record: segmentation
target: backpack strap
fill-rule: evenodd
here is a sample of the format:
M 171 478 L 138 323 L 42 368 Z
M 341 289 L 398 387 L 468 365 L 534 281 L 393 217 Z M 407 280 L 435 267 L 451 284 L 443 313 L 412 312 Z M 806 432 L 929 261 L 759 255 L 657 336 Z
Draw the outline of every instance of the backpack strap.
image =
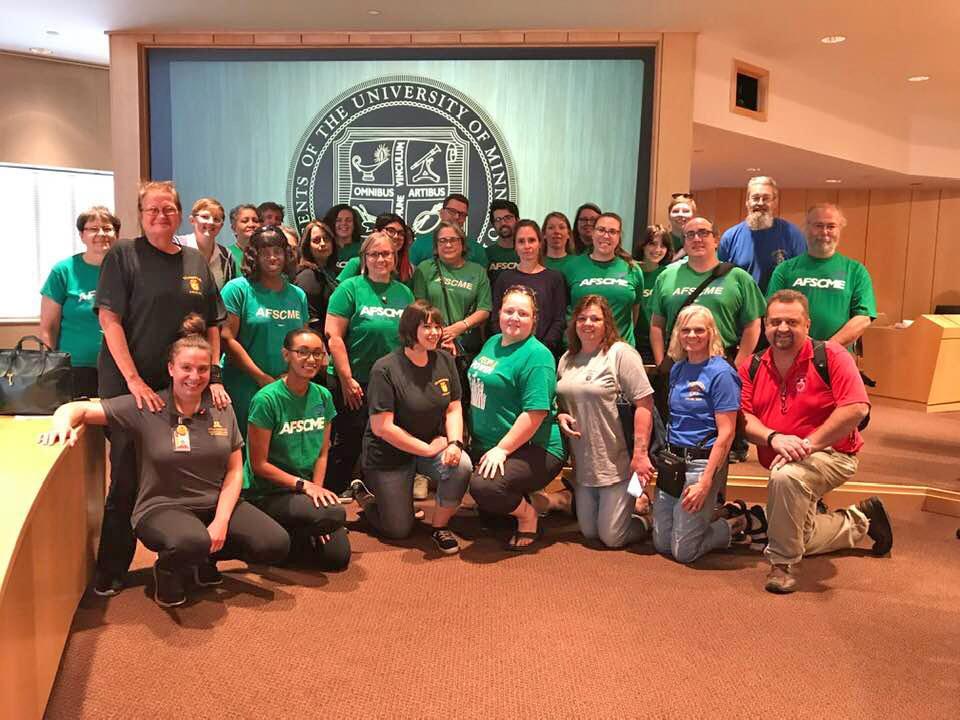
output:
M 712 272 L 701 283 L 684 301 L 678 310 L 679 311 L 694 303 L 701 293 L 716 279 L 723 277 L 735 267 L 734 263 L 726 262 L 721 262 L 713 268 Z
M 831 388 L 830 377 L 825 341 L 813 340 L 813 362 L 818 374 L 828 388 Z
M 751 359 L 748 371 L 748 375 L 751 381 L 754 381 L 761 362 L 763 352 L 759 353 L 754 353 L 751 355 Z

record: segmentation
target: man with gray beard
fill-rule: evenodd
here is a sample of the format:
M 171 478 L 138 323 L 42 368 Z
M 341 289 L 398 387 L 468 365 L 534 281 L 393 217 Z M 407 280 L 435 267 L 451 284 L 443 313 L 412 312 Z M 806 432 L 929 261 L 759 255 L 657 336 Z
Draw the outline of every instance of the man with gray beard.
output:
M 747 216 L 744 221 L 726 230 L 721 237 L 718 253 L 719 260 L 731 262 L 750 273 L 764 294 L 774 269 L 779 263 L 807 252 L 804 234 L 792 223 L 775 216 L 778 206 L 778 187 L 773 177 L 757 176 L 748 181 L 746 202 Z

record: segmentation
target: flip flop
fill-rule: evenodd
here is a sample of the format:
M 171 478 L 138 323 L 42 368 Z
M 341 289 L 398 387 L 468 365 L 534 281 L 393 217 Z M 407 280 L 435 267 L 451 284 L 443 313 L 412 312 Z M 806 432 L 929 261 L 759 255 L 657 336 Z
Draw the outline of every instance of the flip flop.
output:
M 506 549 L 511 552 L 520 553 L 531 551 L 538 546 L 538 541 L 542 535 L 542 525 L 538 524 L 537 530 L 533 532 L 523 531 L 515 531 L 511 538 L 506 544 Z M 517 541 L 528 539 L 532 542 L 524 545 L 518 545 Z

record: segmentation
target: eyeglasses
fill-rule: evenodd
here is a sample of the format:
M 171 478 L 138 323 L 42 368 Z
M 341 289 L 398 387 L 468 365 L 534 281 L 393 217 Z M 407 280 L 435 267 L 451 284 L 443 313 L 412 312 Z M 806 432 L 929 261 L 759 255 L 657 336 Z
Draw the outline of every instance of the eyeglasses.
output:
M 596 223 L 596 219 L 586 218 L 581 218 L 576 221 L 577 225 L 593 227 Z
M 392 238 L 400 237 L 404 233 L 403 229 L 399 229 L 391 226 L 387 226 L 383 228 L 382 227 L 381 232 L 383 232 Z
M 394 255 L 394 251 L 374 251 L 366 253 L 366 257 L 372 259 L 376 260 L 383 259 L 389 259 Z
M 87 227 L 86 225 L 83 229 L 83 232 L 94 234 L 113 235 L 115 234 L 115 230 L 113 226 L 99 226 Z
M 511 222 L 517 219 L 515 215 L 511 214 L 506 214 L 499 216 L 494 216 L 493 221 L 494 223 Z
M 452 217 L 462 220 L 466 219 L 468 216 L 468 212 L 456 210 L 450 207 L 444 207 L 442 210 Z
M 459 237 L 455 236 L 453 237 L 443 237 L 437 238 L 437 245 L 452 245 L 459 244 L 461 241 Z
M 293 350 L 294 353 L 299 359 L 304 360 L 311 358 L 318 361 L 323 359 L 327 353 L 322 349 L 309 350 L 311 349 L 301 347 Z
M 714 235 L 714 231 L 706 228 L 700 228 L 700 229 L 688 231 L 683 234 L 684 238 L 690 240 L 697 238 L 705 239 Z
M 166 217 L 170 217 L 179 214 L 180 210 L 176 206 L 170 205 L 162 208 L 154 207 L 143 208 L 141 212 L 150 217 L 156 217 L 161 214 Z
M 621 235 L 621 230 L 612 228 L 598 227 L 594 226 L 594 234 L 597 234 L 610 237 L 615 237 Z
M 834 223 L 814 223 L 809 226 L 813 229 L 817 231 L 822 231 L 835 232 L 839 227 L 839 225 Z
M 685 327 L 678 330 L 679 334 L 684 335 L 704 336 L 707 332 L 707 329 L 700 327 Z
M 224 225 L 224 218 L 217 218 L 208 213 L 203 213 L 198 213 L 193 216 L 197 221 L 210 224 L 219 225 Z

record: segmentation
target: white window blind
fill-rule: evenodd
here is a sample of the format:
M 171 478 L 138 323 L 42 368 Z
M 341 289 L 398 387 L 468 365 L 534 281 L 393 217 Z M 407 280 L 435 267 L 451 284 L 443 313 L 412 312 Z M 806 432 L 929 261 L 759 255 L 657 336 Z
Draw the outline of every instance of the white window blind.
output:
M 113 210 L 113 174 L 109 172 L 20 165 L 0 163 L 0 194 L 7 214 L 6 229 L 3 233 L 0 255 L 0 319 L 32 320 L 39 316 L 41 288 L 54 263 L 84 250 L 76 228 L 76 219 L 79 213 L 93 205 L 103 205 Z

